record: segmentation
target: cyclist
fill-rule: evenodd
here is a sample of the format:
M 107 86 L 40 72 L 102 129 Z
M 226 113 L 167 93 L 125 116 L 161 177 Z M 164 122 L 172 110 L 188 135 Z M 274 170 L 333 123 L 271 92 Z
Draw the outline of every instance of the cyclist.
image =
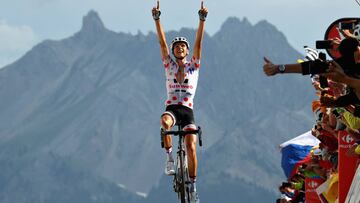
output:
M 200 20 L 194 45 L 193 54 L 190 61 L 187 60 L 190 46 L 188 40 L 184 37 L 175 37 L 171 43 L 170 49 L 175 59 L 171 58 L 163 29 L 160 23 L 160 13 L 159 0 L 157 6 L 152 9 L 152 14 L 155 22 L 160 45 L 162 59 L 165 70 L 166 77 L 167 99 L 165 103 L 166 109 L 162 115 L 160 120 L 162 128 L 169 131 L 176 123 L 182 126 L 184 131 L 196 130 L 193 112 L 193 101 L 197 85 L 200 64 L 202 44 L 204 33 L 204 27 L 208 11 L 201 1 L 201 7 L 198 13 Z M 196 153 L 196 135 L 190 134 L 185 136 L 185 142 L 188 158 L 188 165 L 191 182 L 190 192 L 197 201 L 198 199 L 196 189 L 197 160 Z M 172 176 L 175 172 L 174 161 L 172 154 L 172 139 L 170 135 L 164 137 L 164 143 L 167 155 L 165 173 Z

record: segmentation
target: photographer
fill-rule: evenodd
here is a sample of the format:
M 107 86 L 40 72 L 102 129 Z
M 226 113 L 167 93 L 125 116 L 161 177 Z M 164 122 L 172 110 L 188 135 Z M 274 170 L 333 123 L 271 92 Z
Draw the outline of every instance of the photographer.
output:
M 328 63 L 330 62 L 322 61 L 318 59 L 314 61 L 308 61 L 296 64 L 280 64 L 276 65 L 271 62 L 270 60 L 265 57 L 264 56 L 265 65 L 264 63 L 263 69 L 264 73 L 268 76 L 272 76 L 281 73 L 300 73 L 304 75 L 325 73 L 328 69 L 330 64 Z
M 264 73 L 268 76 L 272 76 L 281 73 L 300 73 L 304 75 L 315 74 L 319 74 L 328 72 L 332 62 L 324 61 L 317 59 L 314 61 L 308 61 L 298 64 L 281 64 L 275 65 L 268 59 L 265 56 L 264 59 L 265 63 L 263 67 Z M 341 41 L 338 47 L 341 57 L 335 60 L 340 66 L 345 68 L 344 70 L 345 74 L 353 76 L 360 76 L 360 57 L 359 42 L 354 38 L 348 38 Z M 335 39 L 334 44 L 338 43 Z
M 281 73 L 300 73 L 304 75 L 313 74 L 318 74 L 329 77 L 334 81 L 341 82 L 347 84 L 351 87 L 349 93 L 338 98 L 326 95 L 322 95 L 320 101 L 323 106 L 332 107 L 342 107 L 360 104 L 360 81 L 356 78 L 360 78 L 360 49 L 358 40 L 354 38 L 346 38 L 340 42 L 338 49 L 341 55 L 342 56 L 334 61 L 324 61 L 317 59 L 314 61 L 309 61 L 298 64 L 275 65 L 268 59 L 264 56 L 265 63 L 263 67 L 264 73 L 268 76 L 272 76 Z M 360 106 L 349 109 L 351 112 L 360 117 Z

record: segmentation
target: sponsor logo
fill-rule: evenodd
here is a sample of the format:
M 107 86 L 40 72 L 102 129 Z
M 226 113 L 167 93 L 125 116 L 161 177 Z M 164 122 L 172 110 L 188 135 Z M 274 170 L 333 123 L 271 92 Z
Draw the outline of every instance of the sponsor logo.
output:
M 192 67 L 188 69 L 188 73 L 190 74 L 194 74 L 192 73 L 196 70 L 194 69 L 196 68 Z
M 183 85 L 177 84 L 173 85 L 171 84 L 170 83 L 169 88 L 178 88 L 189 89 L 193 89 L 193 86 L 191 85 Z
M 308 186 L 312 189 L 317 188 L 319 184 L 317 182 L 313 181 L 312 181 L 308 183 Z
M 316 189 L 308 189 L 307 188 L 306 193 L 315 193 L 316 191 Z
M 340 148 L 347 149 L 351 148 L 353 146 L 351 145 L 340 145 L 339 144 Z

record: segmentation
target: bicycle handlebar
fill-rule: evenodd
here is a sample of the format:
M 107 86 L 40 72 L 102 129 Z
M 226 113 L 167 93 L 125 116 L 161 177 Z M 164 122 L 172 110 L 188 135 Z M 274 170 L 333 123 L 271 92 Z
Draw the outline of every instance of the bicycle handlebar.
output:
M 199 145 L 202 146 L 202 131 L 200 126 L 196 127 L 198 128 L 197 130 L 183 131 L 185 130 L 171 131 L 166 131 L 161 128 L 161 147 L 164 148 L 164 136 L 166 135 L 170 135 L 170 134 L 175 136 L 180 135 L 180 136 L 184 136 L 188 134 L 197 134 L 198 136 L 199 141 Z
M 199 134 L 201 132 L 200 128 L 199 130 L 183 131 L 184 130 L 176 131 L 166 131 L 165 130 L 164 135 L 167 135 L 171 134 L 175 136 L 180 135 L 195 134 Z

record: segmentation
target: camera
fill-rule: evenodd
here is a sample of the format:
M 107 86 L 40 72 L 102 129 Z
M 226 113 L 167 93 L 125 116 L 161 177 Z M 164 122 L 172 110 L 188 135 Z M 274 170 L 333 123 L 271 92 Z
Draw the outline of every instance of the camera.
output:
M 308 61 L 301 63 L 302 69 L 302 74 L 305 75 L 310 75 L 308 74 L 314 75 L 324 73 L 326 73 L 329 68 L 330 64 L 327 60 L 326 62 L 326 54 L 322 52 L 320 52 L 319 55 L 319 59 L 317 59 L 313 61 Z M 326 79 L 322 79 L 322 84 L 323 83 L 321 87 L 324 88 L 324 87 L 328 87 L 327 83 L 328 82 L 324 80 Z M 318 79 L 320 80 L 320 78 Z
M 324 88 L 328 88 L 329 87 L 327 78 L 323 76 L 321 76 L 319 77 L 320 87 L 324 89 Z M 319 59 L 323 61 L 326 61 L 326 54 L 322 52 L 320 52 L 319 55 Z
M 355 22 L 340 22 L 338 28 L 341 30 L 353 30 L 355 26 Z
M 332 49 L 333 47 L 332 41 L 330 40 L 319 40 L 317 41 L 316 42 L 316 49 Z
M 326 73 L 329 68 L 330 64 L 328 62 L 319 60 L 318 59 L 314 61 L 308 61 L 301 63 L 302 69 L 302 74 L 305 75 L 309 75 L 309 74 L 313 75 L 317 74 Z

